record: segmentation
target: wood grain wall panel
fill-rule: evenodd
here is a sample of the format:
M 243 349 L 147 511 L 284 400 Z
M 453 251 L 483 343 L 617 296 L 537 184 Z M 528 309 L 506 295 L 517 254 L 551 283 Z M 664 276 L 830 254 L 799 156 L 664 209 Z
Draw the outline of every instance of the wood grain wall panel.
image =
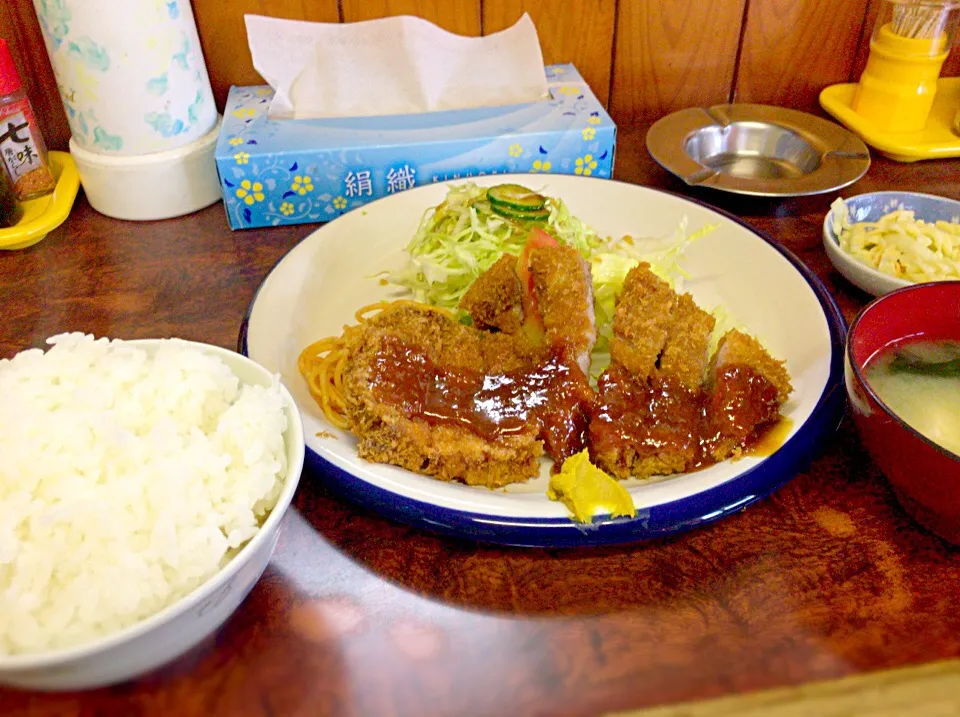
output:
M 748 0 L 727 0 L 715 3 L 689 3 L 664 0 L 192 0 L 214 93 L 221 108 L 230 85 L 262 83 L 248 53 L 243 15 L 249 13 L 321 22 L 353 21 L 400 14 L 419 15 L 457 34 L 474 35 L 496 31 L 512 24 L 524 12 L 529 12 L 538 29 L 546 62 L 574 62 L 617 121 L 625 130 L 635 123 L 652 120 L 680 108 L 735 100 L 771 103 L 811 110 L 818 107 L 818 94 L 826 84 L 858 80 L 865 63 L 878 0 Z M 31 0 L 0 0 L 0 36 L 9 41 L 50 149 L 66 150 L 70 133 Z M 955 49 L 944 65 L 942 76 L 960 76 L 960 49 Z
M 0 5 L 0 36 L 8 42 L 35 113 L 42 134 L 49 149 L 65 151 L 71 135 L 41 31 L 31 0 L 1 0 Z
M 337 0 L 194 0 L 193 9 L 208 71 L 217 105 L 222 109 L 231 85 L 263 84 L 264 80 L 254 69 L 248 46 L 243 15 L 248 14 L 258 14 L 280 18 L 321 22 L 340 22 L 340 14 Z
M 869 0 L 861 26 L 861 30 L 856 52 L 849 76 L 849 81 L 854 83 L 858 81 L 865 67 L 869 53 L 869 45 L 874 25 L 876 21 L 880 5 L 882 0 Z
M 941 73 L 941 77 L 955 77 L 960 76 L 960 50 L 955 47 L 944 63 Z
M 819 107 L 818 96 L 823 87 L 835 83 L 849 81 L 860 42 L 868 0 L 750 0 L 743 36 L 734 96 L 736 101 L 774 104 L 809 110 Z
M 618 8 L 612 91 L 610 101 L 611 114 L 618 123 L 629 125 L 639 121 L 652 120 L 684 107 L 709 105 L 728 101 L 731 93 L 745 0 L 725 0 L 721 2 L 676 2 L 672 0 L 620 0 Z
M 483 33 L 488 34 L 513 25 L 525 12 L 529 13 L 537 28 L 545 64 L 573 62 L 604 106 L 608 103 L 612 65 L 614 29 L 616 20 L 616 0 L 583 0 L 575 3 L 568 0 L 483 0 Z
M 944 63 L 941 72 L 941 77 L 955 77 L 960 76 L 960 52 L 954 51 L 948 57 Z
M 341 0 L 343 22 L 351 22 L 400 15 L 412 15 L 426 19 L 451 32 L 469 36 L 477 36 L 481 34 L 481 0 Z

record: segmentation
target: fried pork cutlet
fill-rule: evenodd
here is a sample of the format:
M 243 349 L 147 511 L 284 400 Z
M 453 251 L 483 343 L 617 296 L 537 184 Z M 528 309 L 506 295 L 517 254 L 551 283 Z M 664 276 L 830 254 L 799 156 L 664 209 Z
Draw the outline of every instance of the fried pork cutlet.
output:
M 524 319 L 523 304 L 523 290 L 516 271 L 517 258 L 505 253 L 501 258 L 475 280 L 461 299 L 459 306 L 470 314 L 475 326 L 480 329 L 493 329 L 512 334 L 520 331 Z
M 497 374 L 507 372 L 516 371 L 532 365 L 545 356 L 544 348 L 531 344 L 523 333 L 511 334 L 500 332 L 495 333 L 491 332 L 482 334 L 480 349 L 484 371 L 490 374 Z
M 596 333 L 592 281 L 589 267 L 576 250 L 565 246 L 539 246 L 529 252 L 530 290 L 531 305 L 543 324 L 543 343 L 548 347 L 568 351 L 584 373 L 589 372 L 590 354 L 596 342 Z M 468 312 L 477 328 L 494 330 L 508 334 L 520 334 L 527 317 L 524 307 L 524 287 L 518 275 L 516 257 L 504 255 L 473 283 L 461 300 L 460 307 Z
M 538 458 L 546 451 L 559 461 L 583 448 L 591 389 L 579 367 L 521 344 L 510 344 L 511 336 L 481 332 L 425 307 L 409 305 L 384 312 L 369 319 L 348 338 L 348 360 L 343 382 L 350 428 L 358 437 L 358 454 L 369 461 L 393 464 L 444 480 L 455 480 L 493 488 L 529 479 L 539 472 Z
M 668 284 L 653 273 L 647 264 L 639 264 L 625 276 L 624 288 L 617 300 L 611 342 L 611 360 L 627 368 L 638 380 L 651 376 L 672 376 L 689 390 L 697 390 L 702 383 L 707 365 L 710 336 L 715 326 L 715 318 L 697 306 L 689 294 L 677 295 Z
M 773 358 L 756 339 L 737 330 L 731 330 L 722 337 L 707 372 L 707 393 L 706 416 L 708 437 L 705 448 L 714 460 L 723 460 L 739 453 L 745 440 L 761 426 L 778 420 L 780 409 L 793 390 L 784 363 Z
M 681 472 L 738 455 L 758 427 L 778 419 L 780 407 L 792 391 L 783 363 L 772 358 L 756 340 L 738 331 L 727 332 L 710 362 L 707 348 L 716 322 L 686 294 L 678 296 L 643 264 L 630 271 L 616 307 L 611 345 L 612 365 L 598 380 L 598 395 L 589 425 L 589 448 L 597 465 L 617 477 L 646 477 Z
M 589 372 L 590 354 L 597 340 L 593 297 L 592 279 L 589 266 L 574 248 L 563 246 L 544 246 L 532 250 L 530 254 L 530 269 L 533 281 L 533 295 L 545 329 L 545 341 L 548 346 L 568 350 L 585 375 Z
M 699 425 L 700 407 L 699 392 L 689 390 L 673 377 L 654 377 L 640 378 L 630 373 L 624 366 L 614 363 L 598 379 L 598 395 L 589 423 L 589 445 L 591 457 L 596 465 L 617 478 L 624 479 L 632 476 L 641 478 L 682 472 L 696 462 L 699 451 Z
M 635 377 L 642 380 L 653 374 L 658 359 L 666 344 L 677 303 L 677 296 L 667 283 L 651 272 L 648 264 L 642 263 L 627 273 L 622 291 L 617 300 L 613 323 L 613 335 L 610 340 L 611 361 L 622 365 Z
M 715 326 L 714 317 L 696 305 L 691 296 L 685 293 L 677 298 L 673 319 L 667 331 L 667 337 L 658 360 L 655 373 L 659 376 L 673 376 L 685 387 L 692 391 L 697 391 L 703 382 L 708 362 L 710 337 Z
M 598 380 L 598 400 L 591 418 L 589 433 L 591 453 L 598 466 L 619 478 L 644 477 L 682 472 L 697 460 L 699 449 L 700 386 L 707 362 L 707 352 L 714 319 L 695 305 L 690 295 L 677 296 L 666 282 L 654 275 L 645 263 L 629 271 L 615 309 L 611 347 L 612 366 Z

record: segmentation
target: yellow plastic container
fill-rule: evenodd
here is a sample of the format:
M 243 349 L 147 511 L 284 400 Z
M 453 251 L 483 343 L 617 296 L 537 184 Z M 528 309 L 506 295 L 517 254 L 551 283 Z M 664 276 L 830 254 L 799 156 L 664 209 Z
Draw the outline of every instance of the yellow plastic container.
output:
M 0 230 L 0 250 L 20 249 L 36 244 L 64 222 L 69 214 L 80 187 L 79 173 L 73 160 L 69 153 L 52 151 L 48 155 L 51 168 L 56 179 L 56 186 L 53 193 L 21 204 L 23 215 L 15 226 Z
M 889 23 L 880 27 L 871 41 L 869 58 L 854 95 L 853 110 L 877 130 L 883 132 L 915 132 L 924 128 L 936 95 L 938 80 L 943 63 L 950 52 L 944 35 L 934 39 L 903 37 L 894 33 Z
M 920 160 L 953 158 L 960 157 L 960 134 L 954 131 L 954 124 L 960 102 L 960 77 L 941 77 L 937 84 L 937 92 L 926 125 L 920 130 L 913 132 L 884 132 L 855 112 L 852 106 L 854 96 L 858 87 L 856 83 L 837 84 L 826 87 L 820 94 L 820 105 L 832 116 L 863 139 L 865 143 L 889 158 L 902 162 L 912 162 Z

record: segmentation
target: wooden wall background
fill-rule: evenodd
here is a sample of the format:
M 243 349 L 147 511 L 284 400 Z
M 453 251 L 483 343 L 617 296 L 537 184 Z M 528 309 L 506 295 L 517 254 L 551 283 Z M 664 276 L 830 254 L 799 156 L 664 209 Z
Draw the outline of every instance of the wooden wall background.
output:
M 574 62 L 622 129 L 641 126 L 683 107 L 738 101 L 774 104 L 815 111 L 820 90 L 831 83 L 857 81 L 865 63 L 878 0 L 723 0 L 692 2 L 688 0 L 192 0 L 214 93 L 221 107 L 231 84 L 261 84 L 247 49 L 243 15 L 247 12 L 310 21 L 349 22 L 402 14 L 418 15 L 459 34 L 478 35 L 508 27 L 527 11 L 538 28 L 545 62 Z M 0 0 L 0 35 L 10 43 L 50 147 L 64 150 L 70 136 L 31 0 Z M 960 75 L 960 50 L 954 50 L 943 69 L 943 76 Z

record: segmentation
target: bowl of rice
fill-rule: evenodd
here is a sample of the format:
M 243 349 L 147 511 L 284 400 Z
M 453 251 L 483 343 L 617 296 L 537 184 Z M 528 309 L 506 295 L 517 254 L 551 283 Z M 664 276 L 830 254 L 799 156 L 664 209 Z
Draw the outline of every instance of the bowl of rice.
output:
M 167 663 L 204 639 L 232 614 L 260 578 L 276 545 L 280 524 L 298 484 L 304 457 L 303 428 L 294 400 L 276 376 L 242 355 L 214 346 L 173 339 L 118 341 L 74 333 L 49 338 L 47 350 L 31 349 L 0 361 L 0 599 L 0 684 L 35 689 L 82 689 L 125 681 Z

